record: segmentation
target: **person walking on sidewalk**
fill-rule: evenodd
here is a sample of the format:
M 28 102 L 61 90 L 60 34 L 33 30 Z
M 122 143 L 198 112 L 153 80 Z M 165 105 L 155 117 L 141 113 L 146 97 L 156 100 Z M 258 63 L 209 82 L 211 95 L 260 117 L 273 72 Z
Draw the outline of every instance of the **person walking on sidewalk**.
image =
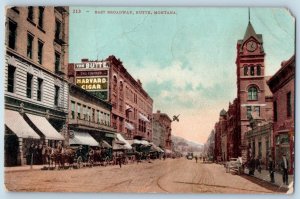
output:
M 195 155 L 196 164 L 198 160 L 198 159 L 197 155 L 196 157 Z
M 282 158 L 281 167 L 283 171 L 283 183 L 287 185 L 288 185 L 288 168 L 289 164 L 288 166 L 288 161 L 285 154 L 283 154 Z
M 275 165 L 271 155 L 269 155 L 268 169 L 269 171 L 270 177 L 270 181 L 271 183 L 275 183 L 274 177 L 274 173 Z

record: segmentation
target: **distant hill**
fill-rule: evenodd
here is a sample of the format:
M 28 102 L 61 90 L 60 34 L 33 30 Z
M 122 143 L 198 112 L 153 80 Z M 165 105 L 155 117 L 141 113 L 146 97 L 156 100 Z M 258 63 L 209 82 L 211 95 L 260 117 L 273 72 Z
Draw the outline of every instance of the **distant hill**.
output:
M 182 152 L 180 153 L 187 154 L 187 152 L 194 152 L 196 154 L 200 155 L 203 149 L 204 144 L 199 143 L 192 141 L 186 139 L 181 137 L 172 135 L 172 142 L 174 143 L 174 147 L 175 151 Z

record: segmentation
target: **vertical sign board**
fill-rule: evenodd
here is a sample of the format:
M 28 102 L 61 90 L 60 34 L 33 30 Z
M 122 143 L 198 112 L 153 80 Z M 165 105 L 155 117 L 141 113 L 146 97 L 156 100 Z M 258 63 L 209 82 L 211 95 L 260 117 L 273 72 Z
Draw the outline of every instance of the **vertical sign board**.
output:
M 99 98 L 106 101 L 108 100 L 109 85 L 109 65 L 107 61 L 97 61 L 95 62 L 88 62 L 78 63 L 74 64 L 75 70 L 75 81 L 76 85 L 87 91 L 92 93 Z

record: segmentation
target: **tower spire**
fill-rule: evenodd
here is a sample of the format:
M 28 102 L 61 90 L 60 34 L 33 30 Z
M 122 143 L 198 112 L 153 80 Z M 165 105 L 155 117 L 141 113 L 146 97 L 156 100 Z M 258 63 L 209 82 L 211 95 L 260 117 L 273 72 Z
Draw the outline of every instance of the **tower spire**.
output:
M 250 7 L 248 7 L 248 22 L 252 21 L 250 19 Z

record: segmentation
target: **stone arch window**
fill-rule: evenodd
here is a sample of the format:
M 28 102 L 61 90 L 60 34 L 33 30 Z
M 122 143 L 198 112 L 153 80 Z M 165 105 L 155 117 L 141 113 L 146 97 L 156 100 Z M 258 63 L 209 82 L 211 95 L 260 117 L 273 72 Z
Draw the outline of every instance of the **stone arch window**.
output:
M 120 81 L 120 86 L 119 90 L 122 91 L 123 91 L 123 83 L 124 82 Z
M 252 86 L 248 88 L 248 100 L 258 100 L 258 89 L 254 86 Z
M 257 65 L 257 75 L 260 76 L 261 74 L 261 65 Z
M 254 65 L 251 65 L 250 68 L 250 75 L 253 76 L 255 75 L 255 73 L 254 70 L 255 72 Z
M 248 74 L 248 66 L 246 65 L 244 65 L 244 76 L 247 76 Z

